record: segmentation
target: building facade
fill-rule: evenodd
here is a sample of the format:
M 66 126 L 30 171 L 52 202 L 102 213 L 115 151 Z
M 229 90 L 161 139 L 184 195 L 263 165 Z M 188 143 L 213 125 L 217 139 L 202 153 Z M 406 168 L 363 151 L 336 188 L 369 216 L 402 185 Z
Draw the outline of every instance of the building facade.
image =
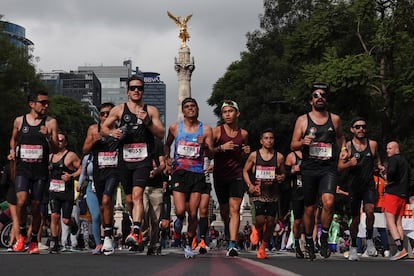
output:
M 34 43 L 28 39 L 26 37 L 25 32 L 25 28 L 19 25 L 9 22 L 4 21 L 0 21 L 1 29 L 2 29 L 2 33 L 8 37 L 9 41 L 17 47 L 22 48 L 26 48 L 30 46 L 34 45 Z

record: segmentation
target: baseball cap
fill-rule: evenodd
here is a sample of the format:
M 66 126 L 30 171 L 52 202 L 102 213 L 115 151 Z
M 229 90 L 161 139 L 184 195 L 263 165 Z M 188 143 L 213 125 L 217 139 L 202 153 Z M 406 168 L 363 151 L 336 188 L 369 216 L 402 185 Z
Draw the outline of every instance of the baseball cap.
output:
M 232 107 L 235 109 L 237 110 L 235 111 L 239 111 L 239 109 L 238 105 L 235 101 L 229 100 L 225 100 L 222 105 L 221 108 L 221 110 L 225 107 L 227 106 Z

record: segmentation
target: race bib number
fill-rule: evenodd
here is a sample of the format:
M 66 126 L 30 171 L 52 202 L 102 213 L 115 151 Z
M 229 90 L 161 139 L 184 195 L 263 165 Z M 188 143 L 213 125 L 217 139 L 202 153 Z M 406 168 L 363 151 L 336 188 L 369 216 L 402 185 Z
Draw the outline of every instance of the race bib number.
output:
M 332 144 L 328 143 L 318 142 L 313 142 L 309 147 L 309 156 L 312 158 L 322 160 L 327 160 L 332 158 Z
M 20 148 L 20 155 L 21 159 L 25 162 L 36 163 L 41 162 L 43 158 L 43 147 L 40 145 L 21 145 Z
M 144 160 L 148 156 L 148 152 L 146 143 L 135 143 L 131 144 L 125 144 L 123 147 L 123 157 L 125 162 L 136 162 Z
M 273 183 L 273 179 L 274 181 L 276 176 L 275 170 L 276 172 L 276 167 L 274 166 L 262 166 L 258 165 L 260 166 L 256 166 L 256 171 L 255 175 L 256 179 L 263 181 L 261 182 L 266 184 L 269 183 Z
M 53 179 L 50 182 L 50 184 L 49 191 L 54 192 L 64 192 L 65 190 L 65 182 L 63 180 Z
M 194 142 L 183 141 L 179 141 L 178 143 L 177 150 L 177 154 L 181 157 L 188 159 L 197 159 L 200 155 L 200 146 L 198 143 Z
M 98 155 L 98 166 L 99 168 L 116 167 L 118 164 L 118 152 L 114 151 L 116 152 L 99 152 Z

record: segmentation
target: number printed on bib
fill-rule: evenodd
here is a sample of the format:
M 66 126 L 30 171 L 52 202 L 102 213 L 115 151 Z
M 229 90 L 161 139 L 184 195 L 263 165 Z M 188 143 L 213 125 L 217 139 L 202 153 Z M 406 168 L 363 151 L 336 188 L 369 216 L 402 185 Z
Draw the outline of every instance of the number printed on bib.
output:
M 270 166 L 262 166 L 258 165 L 257 167 L 256 165 L 256 171 L 255 175 L 256 179 L 261 180 L 275 180 L 276 175 L 275 170 L 276 172 L 276 167 L 274 166 L 268 167 Z
M 322 160 L 327 160 L 332 158 L 332 144 L 328 143 L 318 142 L 313 142 L 309 147 L 309 156 L 312 158 Z
M 181 157 L 188 159 L 197 159 L 200 155 L 200 146 L 197 142 L 179 141 L 178 143 L 177 150 L 177 154 Z
M 98 166 L 99 168 L 116 167 L 118 164 L 118 152 L 116 151 L 114 152 L 99 152 L 98 155 Z
M 136 162 L 144 160 L 148 155 L 147 144 L 145 143 L 135 143 L 131 144 L 125 144 L 123 147 L 123 157 L 125 162 Z
M 21 145 L 20 148 L 20 157 L 24 162 L 37 163 L 42 161 L 43 157 L 43 147 L 40 145 Z
M 53 179 L 50 182 L 50 184 L 49 191 L 54 192 L 64 192 L 65 190 L 65 182 L 63 180 Z

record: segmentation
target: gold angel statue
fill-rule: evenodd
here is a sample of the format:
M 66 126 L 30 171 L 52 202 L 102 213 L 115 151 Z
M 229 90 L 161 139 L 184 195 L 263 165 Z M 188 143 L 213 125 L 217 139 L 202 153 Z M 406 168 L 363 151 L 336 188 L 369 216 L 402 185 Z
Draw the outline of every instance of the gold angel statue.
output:
M 190 14 L 184 18 L 182 18 L 179 16 L 175 16 L 168 11 L 167 12 L 168 16 L 173 20 L 180 29 L 180 31 L 178 36 L 181 40 L 181 46 L 182 48 L 186 47 L 186 41 L 189 40 L 190 36 L 190 35 L 187 30 L 187 23 L 190 19 L 192 16 L 192 14 Z

